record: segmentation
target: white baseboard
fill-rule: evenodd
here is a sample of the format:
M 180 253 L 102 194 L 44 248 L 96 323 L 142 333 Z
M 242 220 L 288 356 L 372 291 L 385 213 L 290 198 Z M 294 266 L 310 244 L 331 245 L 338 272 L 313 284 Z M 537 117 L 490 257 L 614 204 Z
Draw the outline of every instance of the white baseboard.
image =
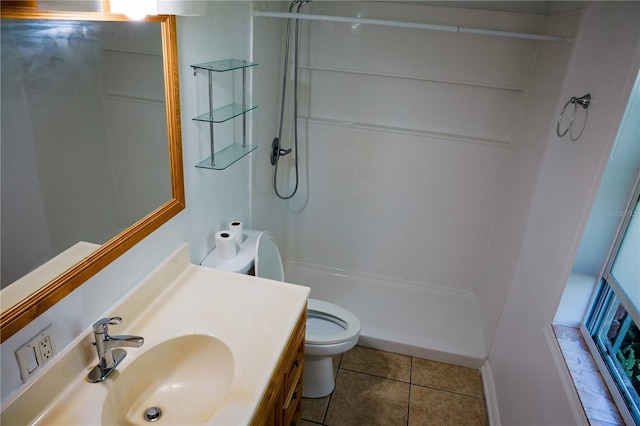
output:
M 489 425 L 494 426 L 501 426 L 497 398 L 493 376 L 488 358 L 480 369 L 482 378 L 486 406 Z

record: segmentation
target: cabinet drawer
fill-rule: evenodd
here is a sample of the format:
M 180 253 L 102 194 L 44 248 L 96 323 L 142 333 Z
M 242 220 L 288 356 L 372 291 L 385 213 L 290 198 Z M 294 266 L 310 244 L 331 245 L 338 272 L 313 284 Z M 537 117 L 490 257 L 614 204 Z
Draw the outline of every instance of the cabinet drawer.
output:
M 306 315 L 302 315 L 299 321 L 295 332 L 290 341 L 290 348 L 289 352 L 285 358 L 283 365 L 284 369 L 284 390 L 285 406 L 296 385 L 301 379 L 302 372 L 304 364 L 304 343 L 306 327 Z
M 284 382 L 285 400 L 285 404 L 289 397 L 292 393 L 298 382 L 300 382 L 304 365 L 304 353 L 302 347 L 296 354 L 296 355 L 290 362 L 288 371 L 285 373 Z
M 283 426 L 289 426 L 293 424 L 299 417 L 301 413 L 302 391 L 302 383 L 300 380 L 295 388 L 294 388 L 290 398 L 285 405 L 283 419 Z

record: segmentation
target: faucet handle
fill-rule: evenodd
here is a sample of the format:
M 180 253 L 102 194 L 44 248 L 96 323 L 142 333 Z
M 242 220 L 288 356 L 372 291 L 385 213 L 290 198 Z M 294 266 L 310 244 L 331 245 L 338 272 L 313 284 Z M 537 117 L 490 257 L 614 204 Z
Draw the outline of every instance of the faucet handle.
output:
M 110 318 L 103 318 L 97 321 L 93 325 L 94 333 L 101 334 L 107 334 L 108 329 L 108 325 L 117 325 L 123 322 L 121 317 L 112 317 Z

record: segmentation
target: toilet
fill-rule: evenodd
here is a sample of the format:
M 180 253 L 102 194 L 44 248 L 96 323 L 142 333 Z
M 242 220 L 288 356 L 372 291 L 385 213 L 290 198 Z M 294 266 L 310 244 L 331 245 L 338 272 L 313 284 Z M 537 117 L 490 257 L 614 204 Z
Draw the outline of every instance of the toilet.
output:
M 330 394 L 335 386 L 332 357 L 341 354 L 354 347 L 357 343 L 361 327 L 360 321 L 354 314 L 339 306 L 328 302 L 310 298 L 308 301 L 305 343 L 305 362 L 303 382 L 303 397 L 312 398 L 324 397 Z M 201 265 L 240 273 L 252 273 L 258 277 L 280 281 L 284 281 L 284 272 L 280 253 L 273 237 L 267 232 L 244 230 L 242 243 L 235 257 L 228 260 L 219 259 L 214 250 L 202 261 Z

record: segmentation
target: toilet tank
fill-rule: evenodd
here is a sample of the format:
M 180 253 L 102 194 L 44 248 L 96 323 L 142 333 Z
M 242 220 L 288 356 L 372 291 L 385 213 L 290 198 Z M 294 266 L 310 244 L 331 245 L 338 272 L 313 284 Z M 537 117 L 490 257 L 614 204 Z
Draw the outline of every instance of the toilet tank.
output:
M 201 263 L 200 265 L 237 273 L 247 274 L 253 269 L 257 251 L 257 243 L 262 231 L 245 229 L 243 232 L 243 243 L 237 246 L 237 252 L 236 256 L 230 259 L 222 259 L 218 257 L 215 248 L 209 253 Z

